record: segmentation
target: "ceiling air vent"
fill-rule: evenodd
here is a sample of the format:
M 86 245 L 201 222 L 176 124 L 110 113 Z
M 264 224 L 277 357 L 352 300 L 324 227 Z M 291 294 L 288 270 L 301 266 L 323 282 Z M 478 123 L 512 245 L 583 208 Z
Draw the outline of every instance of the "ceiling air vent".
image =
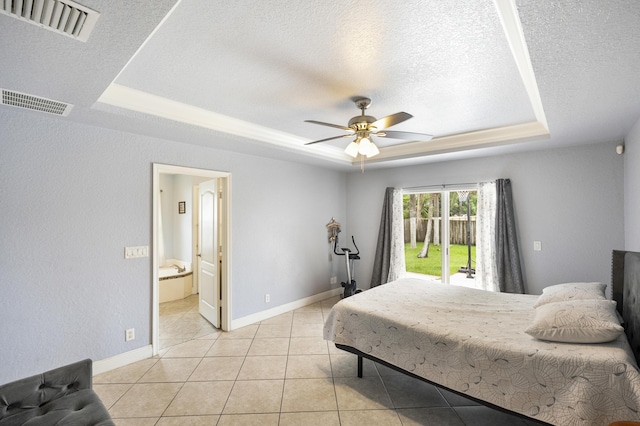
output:
M 0 13 L 22 20 L 73 38 L 81 41 L 86 42 L 100 15 L 99 13 L 70 0 L 0 0 Z
M 4 89 L 1 89 L 1 99 L 0 104 L 5 105 L 18 107 L 48 113 L 60 116 L 67 116 L 72 109 L 73 105 L 57 101 L 31 95 L 21 93 Z

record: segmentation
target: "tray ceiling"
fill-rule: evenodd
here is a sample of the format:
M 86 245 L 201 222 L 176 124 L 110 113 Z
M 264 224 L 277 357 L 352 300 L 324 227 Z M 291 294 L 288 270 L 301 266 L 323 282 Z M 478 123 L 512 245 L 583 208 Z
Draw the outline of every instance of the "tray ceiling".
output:
M 359 113 L 351 99 L 360 95 L 373 99 L 367 114 L 380 118 L 403 110 L 415 116 L 391 130 L 434 134 L 432 141 L 405 141 L 376 138 L 382 154 L 367 161 L 378 166 L 432 161 L 519 150 L 620 140 L 640 115 L 640 40 L 634 28 L 640 28 L 640 3 L 634 1 L 562 0 L 429 1 L 413 0 L 398 3 L 389 0 L 296 2 L 243 0 L 213 4 L 200 0 L 157 0 L 150 9 L 148 3 L 89 0 L 82 5 L 101 14 L 92 34 L 85 44 L 0 15 L 6 36 L 0 42 L 0 52 L 8 64 L 0 77 L 0 87 L 75 105 L 67 120 L 223 149 L 351 169 L 353 159 L 343 152 L 350 137 L 308 146 L 304 143 L 342 134 L 341 130 L 305 123 L 308 119 L 344 125 Z

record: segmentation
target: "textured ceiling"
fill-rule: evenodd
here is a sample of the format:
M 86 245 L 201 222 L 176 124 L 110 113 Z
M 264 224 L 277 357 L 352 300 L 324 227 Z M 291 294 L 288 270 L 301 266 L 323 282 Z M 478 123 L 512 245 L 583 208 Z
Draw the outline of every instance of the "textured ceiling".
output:
M 595 0 L 549 1 L 519 0 L 518 8 L 533 65 L 553 140 L 559 143 L 591 143 L 606 140 L 621 140 L 640 115 L 640 10 L 640 2 L 612 0 L 604 2 Z
M 160 0 L 153 3 L 87 0 L 80 3 L 101 12 L 95 30 L 86 44 L 0 14 L 1 87 L 75 104 L 67 120 L 235 151 L 351 169 L 351 159 L 343 153 L 347 138 L 305 147 L 308 141 L 342 134 L 341 130 L 305 123 L 306 118 L 343 125 L 359 112 L 350 99 L 361 94 L 374 100 L 367 113 L 379 118 L 399 111 L 407 111 L 415 117 L 392 128 L 396 130 L 434 134 L 430 142 L 376 139 L 383 153 L 374 160 L 387 165 L 435 161 L 443 159 L 622 139 L 640 114 L 640 41 L 636 31 L 640 26 L 640 1 L 577 1 L 501 0 L 491 1 L 387 0 L 295 2 L 242 0 L 212 4 L 203 0 Z
M 179 6 L 117 79 L 116 83 L 229 116 L 313 139 L 327 130 L 303 123 L 310 118 L 343 124 L 359 112 L 348 99 L 355 95 L 367 95 L 373 99 L 371 114 L 387 115 L 405 109 L 417 118 L 402 124 L 402 129 L 444 135 L 531 121 L 534 117 L 492 2 L 438 2 L 426 9 L 423 1 L 403 2 L 400 8 L 397 2 L 268 2 L 242 1 L 226 2 L 204 11 L 200 0 L 182 0 Z

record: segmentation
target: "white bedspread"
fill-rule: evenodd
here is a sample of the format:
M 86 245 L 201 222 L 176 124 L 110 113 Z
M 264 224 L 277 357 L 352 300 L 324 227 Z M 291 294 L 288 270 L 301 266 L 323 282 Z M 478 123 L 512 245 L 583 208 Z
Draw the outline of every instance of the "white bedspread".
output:
M 542 421 L 559 425 L 605 425 L 618 420 L 640 420 L 640 378 L 634 358 L 624 335 L 614 342 L 602 344 L 569 344 L 538 341 L 523 332 L 533 321 L 536 296 L 497 293 L 445 285 L 436 282 L 416 279 L 402 279 L 358 294 L 338 302 L 328 316 L 324 330 L 325 339 L 354 348 L 440 385 Z

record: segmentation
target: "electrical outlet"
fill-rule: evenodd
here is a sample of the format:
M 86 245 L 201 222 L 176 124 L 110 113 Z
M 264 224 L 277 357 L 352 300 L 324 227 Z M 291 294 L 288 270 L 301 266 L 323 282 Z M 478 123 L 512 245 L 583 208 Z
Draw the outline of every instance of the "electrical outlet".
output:
M 539 241 L 534 241 L 533 246 L 534 251 L 541 251 L 541 242 Z
M 129 329 L 127 329 L 125 333 L 125 341 L 130 341 L 135 339 L 135 329 L 133 328 Z
M 265 294 L 265 303 L 269 303 L 270 301 L 270 294 Z
M 337 278 L 336 276 L 332 276 L 330 279 L 330 284 L 337 284 Z

